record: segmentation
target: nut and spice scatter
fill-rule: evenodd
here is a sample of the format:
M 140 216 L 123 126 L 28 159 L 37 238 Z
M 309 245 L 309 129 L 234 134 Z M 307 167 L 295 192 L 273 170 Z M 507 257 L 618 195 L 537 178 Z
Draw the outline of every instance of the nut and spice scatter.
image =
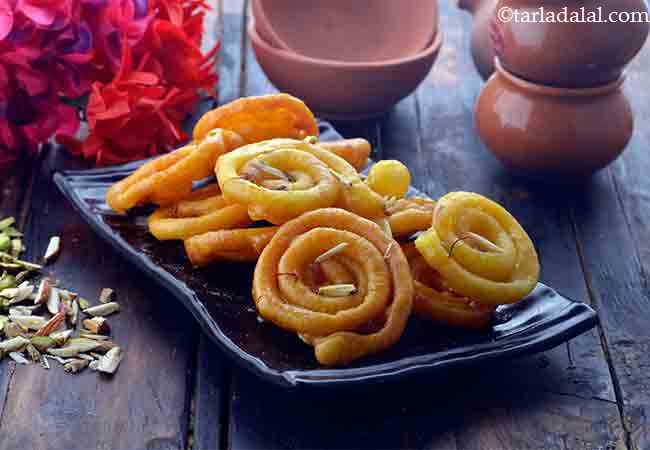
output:
M 0 220 L 0 360 L 9 360 L 19 364 L 38 364 L 46 370 L 50 369 L 50 360 L 58 362 L 68 374 L 79 373 L 89 366 L 99 372 L 113 375 L 124 356 L 124 351 L 110 339 L 111 329 L 106 316 L 119 312 L 121 306 L 115 301 L 115 292 L 109 288 L 104 288 L 100 291 L 97 304 L 93 304 L 77 293 L 63 286 L 54 277 L 41 274 L 42 266 L 22 259 L 21 255 L 25 250 L 21 232 L 15 228 L 15 219 L 11 217 Z M 44 264 L 53 261 L 61 251 L 61 238 L 53 235 L 43 256 Z M 82 321 L 79 314 L 82 310 L 86 317 Z

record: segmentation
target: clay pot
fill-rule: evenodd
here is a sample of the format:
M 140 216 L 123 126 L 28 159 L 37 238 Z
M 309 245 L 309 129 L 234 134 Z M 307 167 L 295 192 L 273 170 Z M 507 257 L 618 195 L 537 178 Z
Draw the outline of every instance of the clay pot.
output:
M 543 174 L 554 173 L 585 175 L 602 168 L 611 162 L 623 151 L 633 133 L 633 114 L 629 103 L 621 89 L 624 77 L 600 87 L 577 89 L 557 88 L 533 84 L 515 76 L 504 70 L 497 59 L 495 74 L 488 80 L 478 98 L 475 114 L 476 127 L 482 141 L 505 166 L 518 172 Z
M 553 13 L 556 17 L 566 8 L 568 18 L 575 14 L 594 12 L 601 8 L 603 20 L 612 12 L 635 13 L 647 13 L 648 9 L 645 0 L 532 0 L 499 0 L 492 18 L 490 33 L 493 47 L 504 68 L 524 79 L 538 83 L 563 87 L 589 87 L 598 86 L 617 80 L 625 67 L 641 49 L 650 31 L 650 23 L 623 23 L 619 22 L 593 23 L 503 21 L 497 12 L 506 7 L 518 12 L 521 17 L 537 12 L 543 7 L 545 14 Z M 486 4 L 492 0 L 483 0 Z
M 276 48 L 314 58 L 350 62 L 378 62 L 413 56 L 424 50 L 432 41 L 438 30 L 438 0 L 409 0 L 406 7 L 402 1 L 388 0 L 337 0 L 302 2 L 291 0 L 253 0 L 252 11 L 257 23 L 257 32 L 268 43 Z
M 341 120 L 362 118 L 382 114 L 400 100 L 413 92 L 429 73 L 441 48 L 442 38 L 439 32 L 424 50 L 412 56 L 378 62 L 350 62 L 319 59 L 308 57 L 276 48 L 264 40 L 257 31 L 255 22 L 248 27 L 248 33 L 257 61 L 271 82 L 280 90 L 297 96 L 322 117 Z
M 498 0 L 459 0 L 458 6 L 463 9 L 469 12 L 473 15 L 473 21 L 471 37 L 471 52 L 475 66 L 484 80 L 487 80 L 494 71 L 494 59 L 495 55 L 489 35 L 489 25 L 495 10 L 496 6 Z

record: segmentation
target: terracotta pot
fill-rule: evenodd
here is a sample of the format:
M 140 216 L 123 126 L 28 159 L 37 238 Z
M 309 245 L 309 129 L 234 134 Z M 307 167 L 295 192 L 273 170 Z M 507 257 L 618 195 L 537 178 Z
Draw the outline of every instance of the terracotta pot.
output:
M 475 66 L 484 80 L 487 80 L 494 71 L 494 59 L 495 55 L 489 35 L 489 25 L 495 10 L 496 6 L 498 0 L 459 0 L 458 6 L 463 9 L 471 13 L 473 17 L 473 21 L 471 37 L 471 52 Z
M 503 21 L 497 12 L 506 7 L 524 17 L 538 11 L 543 7 L 545 15 L 552 13 L 557 17 L 566 8 L 568 19 L 573 14 L 582 14 L 582 7 L 586 13 L 602 11 L 602 17 L 606 20 L 611 12 L 634 13 L 648 13 L 646 0 L 499 0 L 496 6 L 496 13 L 492 15 L 491 34 L 492 44 L 504 67 L 509 71 L 527 80 L 543 84 L 565 87 L 592 87 L 608 83 L 619 78 L 624 68 L 642 48 L 650 30 L 650 23 L 623 23 L 619 22 L 593 23 Z
M 248 27 L 249 37 L 258 62 L 271 82 L 279 89 L 301 98 L 316 112 L 322 117 L 337 119 L 354 119 L 381 114 L 415 90 L 429 72 L 440 50 L 442 39 L 439 33 L 425 49 L 413 56 L 381 62 L 351 62 L 335 61 L 312 58 L 273 47 L 259 36 L 254 23 Z
M 438 26 L 438 0 L 408 0 L 408 8 L 401 1 L 389 0 L 337 0 L 298 2 L 294 0 L 253 0 L 252 11 L 257 22 L 257 31 L 266 42 L 277 48 L 314 58 L 351 62 L 378 62 L 416 55 L 430 44 L 437 32 Z
M 601 87 L 576 89 L 558 88 L 533 84 L 504 71 L 497 59 L 495 74 L 488 80 L 478 98 L 475 114 L 476 127 L 482 141 L 504 165 L 519 172 L 538 173 L 588 174 L 604 167 L 611 162 L 623 151 L 633 133 L 633 116 L 630 105 L 621 88 L 623 77 Z

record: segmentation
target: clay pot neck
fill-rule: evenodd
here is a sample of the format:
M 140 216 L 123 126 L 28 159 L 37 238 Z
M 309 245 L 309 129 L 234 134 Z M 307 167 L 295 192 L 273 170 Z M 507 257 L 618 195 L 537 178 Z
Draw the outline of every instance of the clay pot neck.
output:
M 533 83 L 517 76 L 503 68 L 498 57 L 494 59 L 496 72 L 508 82 L 516 87 L 528 92 L 539 95 L 561 97 L 579 97 L 600 96 L 609 94 L 619 89 L 624 81 L 625 77 L 624 73 L 616 80 L 600 86 L 585 88 L 564 88 Z

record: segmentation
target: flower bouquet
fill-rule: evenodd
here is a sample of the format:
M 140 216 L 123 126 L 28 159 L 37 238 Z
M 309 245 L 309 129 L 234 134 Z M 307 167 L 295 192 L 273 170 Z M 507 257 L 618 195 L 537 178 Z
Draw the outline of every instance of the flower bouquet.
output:
M 194 108 L 202 91 L 214 96 L 217 80 L 215 65 L 219 43 L 201 52 L 205 13 L 211 8 L 204 0 L 0 0 L 0 169 L 7 169 L 23 152 L 36 153 L 40 145 L 54 137 L 71 152 L 99 165 L 109 165 L 144 158 L 168 151 L 185 139 L 180 123 Z M 88 135 L 81 141 L 76 137 L 82 117 L 87 121 Z

